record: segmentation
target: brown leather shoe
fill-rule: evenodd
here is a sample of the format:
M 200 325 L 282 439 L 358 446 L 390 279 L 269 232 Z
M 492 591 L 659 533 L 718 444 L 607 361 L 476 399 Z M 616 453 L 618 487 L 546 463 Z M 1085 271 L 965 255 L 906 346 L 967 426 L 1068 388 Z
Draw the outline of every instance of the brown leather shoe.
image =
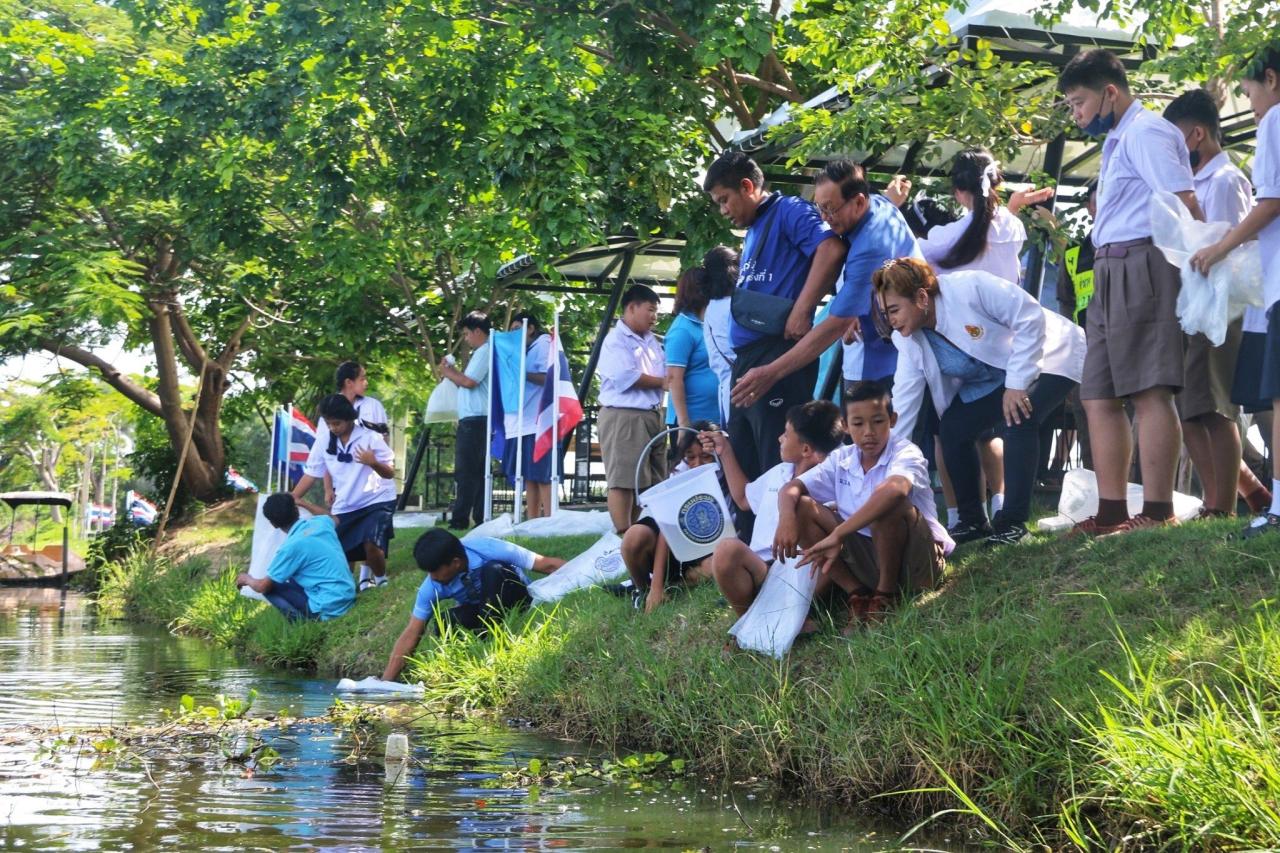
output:
M 1163 520 L 1139 514 L 1131 517 L 1108 533 L 1099 534 L 1100 537 L 1115 536 L 1135 531 L 1177 526 L 1179 523 L 1175 515 Z
M 1098 524 L 1096 516 L 1091 516 L 1073 525 L 1066 534 L 1069 538 L 1089 536 L 1087 537 L 1095 537 L 1109 535 L 1118 531 L 1125 522 L 1114 525 L 1102 525 Z

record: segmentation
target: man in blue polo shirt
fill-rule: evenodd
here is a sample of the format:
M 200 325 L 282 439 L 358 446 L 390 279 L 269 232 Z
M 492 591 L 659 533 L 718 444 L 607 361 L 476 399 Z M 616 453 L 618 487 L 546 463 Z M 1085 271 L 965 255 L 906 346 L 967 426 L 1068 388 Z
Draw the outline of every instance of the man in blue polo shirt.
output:
M 799 198 L 765 191 L 763 172 L 751 158 L 740 152 L 727 152 L 710 165 L 703 187 L 727 219 L 747 231 L 742 250 L 730 335 L 736 357 L 732 375 L 735 391 L 727 430 L 736 455 L 749 481 L 780 462 L 778 439 L 785 428 L 786 413 L 792 406 L 810 400 L 817 376 L 816 356 L 792 369 L 798 374 L 785 383 L 759 383 L 747 394 L 735 393 L 742 377 L 761 365 L 767 365 L 786 355 L 812 328 L 814 310 L 823 296 L 831 292 L 847 251 L 845 243 L 823 222 L 811 204 Z M 742 291 L 764 295 L 765 299 L 745 300 Z
M 896 348 L 878 335 L 872 319 L 871 274 L 888 260 L 900 257 L 923 257 L 909 226 L 893 203 L 879 194 L 873 194 L 862 167 L 848 159 L 830 162 L 817 176 L 814 197 L 818 212 L 836 233 L 848 240 L 850 246 L 843 268 L 843 284 L 831 303 L 829 314 L 785 355 L 744 375 L 734 390 L 735 400 L 780 382 L 814 362 L 836 340 L 846 334 L 846 341 L 857 337 L 863 344 L 861 379 L 891 382 L 896 366 Z
M 237 587 L 248 586 L 261 594 L 290 620 L 309 619 L 329 620 L 345 614 L 356 600 L 356 588 L 342 548 L 337 537 L 333 517 L 323 514 L 301 521 L 295 499 L 288 493 L 276 493 L 267 498 L 263 505 L 263 514 L 272 526 L 289 534 L 277 551 L 264 578 L 254 578 L 242 572 L 236 578 Z

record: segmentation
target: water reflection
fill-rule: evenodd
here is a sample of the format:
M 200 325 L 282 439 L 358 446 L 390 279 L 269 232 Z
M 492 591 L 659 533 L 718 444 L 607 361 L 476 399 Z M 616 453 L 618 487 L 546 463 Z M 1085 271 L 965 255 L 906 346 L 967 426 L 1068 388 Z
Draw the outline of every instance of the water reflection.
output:
M 739 791 L 728 793 L 685 779 L 657 790 L 609 786 L 597 790 L 532 792 L 495 785 L 503 772 L 537 758 L 574 754 L 589 759 L 583 748 L 512 729 L 425 717 L 401 726 L 410 736 L 409 762 L 383 764 L 381 733 L 367 757 L 350 761 L 353 745 L 346 733 L 318 723 L 295 727 L 273 741 L 283 760 L 270 770 L 250 774 L 202 756 L 89 773 L 84 757 L 35 761 L 37 743 L 13 737 L 23 724 L 83 724 L 157 720 L 187 692 L 206 702 L 217 692 L 241 694 L 256 686 L 259 711 L 288 707 L 303 715 L 322 715 L 332 701 L 331 682 L 255 671 L 208 644 L 99 619 L 84 599 L 46 590 L 0 591 L 0 671 L 5 672 L 6 701 L 0 704 L 0 833 L 13 849 L 298 849 L 581 850 L 644 847 L 671 849 L 879 849 L 876 837 L 830 821 L 830 816 Z

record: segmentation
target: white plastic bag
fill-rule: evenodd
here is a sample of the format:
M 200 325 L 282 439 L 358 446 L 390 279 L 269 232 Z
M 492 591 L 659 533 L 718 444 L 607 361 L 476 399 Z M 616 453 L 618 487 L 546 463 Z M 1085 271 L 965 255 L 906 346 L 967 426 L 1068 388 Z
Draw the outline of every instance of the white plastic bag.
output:
M 380 693 L 421 695 L 424 691 L 424 686 L 420 684 L 408 684 L 397 682 L 384 681 L 372 676 L 370 676 L 358 681 L 347 678 L 340 679 L 335 687 L 338 692 L 357 693 Z
M 535 603 L 542 604 L 558 601 L 569 593 L 581 589 L 616 581 L 626 576 L 627 570 L 620 553 L 621 539 L 611 531 L 604 535 L 589 549 L 566 563 L 553 573 L 530 584 L 528 590 Z
M 502 538 L 511 534 L 514 528 L 511 513 L 503 513 L 498 516 L 477 526 L 463 536 L 463 540 L 475 537 Z
M 1093 471 L 1081 468 L 1068 470 L 1064 475 L 1058 510 L 1058 515 L 1040 520 L 1037 526 L 1042 532 L 1057 532 L 1066 530 L 1076 523 L 1096 514 L 1098 507 L 1098 494 L 1096 477 Z M 1181 521 L 1188 521 L 1197 514 L 1203 504 L 1201 500 L 1175 491 L 1173 498 L 1175 516 Z M 1144 502 L 1142 485 L 1129 483 L 1126 496 L 1127 508 L 1130 515 L 1140 514 Z
M 1263 280 L 1260 254 L 1257 242 L 1251 241 L 1229 253 L 1225 259 L 1213 267 L 1207 278 L 1190 267 L 1189 260 L 1196 251 L 1219 240 L 1232 227 L 1224 222 L 1205 223 L 1196 221 L 1178 197 L 1170 192 L 1158 192 L 1153 195 L 1150 206 L 1153 241 L 1171 264 L 1181 271 L 1181 285 L 1176 310 L 1183 330 L 1188 334 L 1202 333 L 1217 347 L 1225 340 L 1228 325 L 1243 314 L 1245 307 L 1263 307 Z
M 393 529 L 400 529 L 425 528 L 435 526 L 440 518 L 439 513 L 411 512 L 398 512 L 393 515 Z
M 458 421 L 457 404 L 457 398 L 458 386 L 448 379 L 442 379 L 433 390 L 428 400 L 424 417 L 424 423 L 433 423 L 454 422 Z
M 807 617 L 818 578 L 807 566 L 796 568 L 798 557 L 786 560 L 774 562 L 757 596 L 748 610 L 729 630 L 741 648 L 759 652 L 781 659 L 789 652 Z
M 613 523 L 607 511 L 583 511 L 561 510 L 550 516 L 527 520 L 513 527 L 511 531 L 514 535 L 533 537 L 572 535 L 601 534 L 613 532 Z
M 258 494 L 257 500 L 250 560 L 248 574 L 255 579 L 264 578 L 275 554 L 287 537 L 287 532 L 273 527 L 263 514 L 263 506 L 269 495 Z M 262 600 L 266 599 L 247 585 L 240 589 L 241 596 Z M 300 518 L 311 518 L 312 514 L 300 505 L 298 509 Z

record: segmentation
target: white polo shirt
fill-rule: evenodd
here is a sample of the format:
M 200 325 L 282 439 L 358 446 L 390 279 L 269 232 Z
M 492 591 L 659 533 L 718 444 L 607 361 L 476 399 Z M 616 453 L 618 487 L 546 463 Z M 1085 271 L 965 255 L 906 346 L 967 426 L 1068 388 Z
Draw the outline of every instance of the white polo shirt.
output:
M 1256 151 L 1253 163 L 1253 181 L 1256 199 L 1280 199 L 1280 108 L 1272 107 L 1259 123 L 1256 141 Z M 1261 229 L 1257 237 L 1260 250 L 1264 283 L 1264 303 L 1269 310 L 1280 298 L 1280 216 Z
M 911 484 L 910 501 L 927 521 L 936 542 L 943 545 L 945 553 L 950 553 L 956 545 L 938 520 L 936 505 L 928 473 L 927 463 L 921 450 L 905 438 L 894 433 L 877 462 L 867 471 L 863 471 L 860 448 L 856 445 L 842 446 L 834 451 L 821 463 L 798 477 L 812 499 L 820 503 L 834 503 L 840 518 L 847 519 L 862 507 L 876 489 L 890 477 L 902 476 Z M 867 527 L 858 532 L 869 537 L 872 531 Z
M 376 424 L 390 425 L 389 417 L 383 405 L 375 398 L 368 396 L 356 398 L 353 404 L 359 419 L 367 423 Z M 329 430 L 324 418 L 319 417 L 316 424 L 316 444 L 323 442 L 326 448 L 328 442 Z
M 1146 108 L 1136 98 L 1104 140 L 1098 192 L 1097 213 L 1092 238 L 1096 247 L 1152 237 L 1149 207 L 1152 196 L 1158 191 L 1179 193 L 1193 190 L 1193 179 L 1185 139 L 1176 126 Z
M 771 468 L 759 477 L 747 484 L 745 490 L 746 498 L 756 518 L 749 547 L 755 554 L 766 562 L 772 560 L 772 548 L 779 520 L 778 496 L 782 488 L 794 478 L 794 463 L 782 462 Z
M 651 331 L 639 336 L 620 318 L 613 329 L 608 333 L 602 346 L 597 371 L 600 378 L 599 402 L 601 406 L 621 408 L 652 409 L 661 404 L 664 392 L 661 388 L 643 389 L 633 387 L 642 375 L 665 377 L 666 367 L 662 343 Z
M 395 500 L 397 496 L 394 480 L 381 477 L 371 467 L 355 460 L 355 453 L 366 448 L 372 448 L 378 461 L 392 465 L 395 457 L 381 435 L 356 422 L 345 443 L 340 440 L 336 442 L 336 454 L 328 454 L 329 438 L 327 434 L 323 443 L 318 438 L 311 449 L 303 470 L 307 475 L 319 478 L 327 472 L 331 477 L 335 496 L 331 511 L 336 515 L 352 512 L 376 503 Z M 349 455 L 351 461 L 339 461 L 340 455 L 344 460 Z

